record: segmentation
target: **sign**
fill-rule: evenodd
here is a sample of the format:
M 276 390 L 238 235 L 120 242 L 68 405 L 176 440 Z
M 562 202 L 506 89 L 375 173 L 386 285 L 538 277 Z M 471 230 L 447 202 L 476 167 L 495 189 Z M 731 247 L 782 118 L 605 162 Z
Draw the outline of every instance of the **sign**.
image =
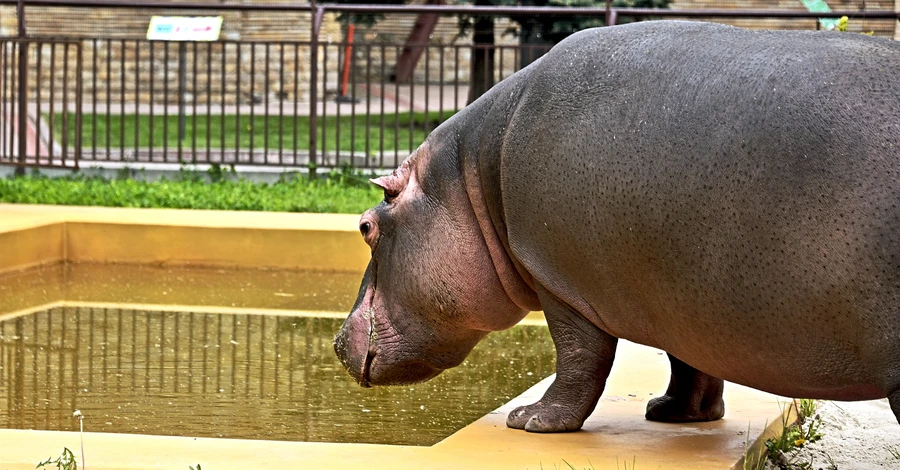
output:
M 148 27 L 147 40 L 170 41 L 216 41 L 219 37 L 223 20 L 222 16 L 210 17 L 183 17 L 161 16 L 152 16 Z
M 817 13 L 822 12 L 831 12 L 831 9 L 824 0 L 801 0 L 808 11 Z M 820 18 L 819 21 L 823 28 L 827 30 L 834 30 L 839 20 L 835 18 Z

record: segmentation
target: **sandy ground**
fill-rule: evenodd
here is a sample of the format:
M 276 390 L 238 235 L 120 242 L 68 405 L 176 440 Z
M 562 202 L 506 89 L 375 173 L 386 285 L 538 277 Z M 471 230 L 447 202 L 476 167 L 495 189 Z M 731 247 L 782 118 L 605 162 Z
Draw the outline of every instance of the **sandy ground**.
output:
M 821 439 L 787 456 L 792 465 L 788 469 L 837 470 L 863 470 L 900 469 L 900 426 L 890 409 L 887 399 L 881 400 L 858 402 L 820 402 L 817 412 L 821 418 Z M 770 462 L 766 468 L 770 470 L 779 468 Z M 804 468 L 804 463 L 812 464 Z

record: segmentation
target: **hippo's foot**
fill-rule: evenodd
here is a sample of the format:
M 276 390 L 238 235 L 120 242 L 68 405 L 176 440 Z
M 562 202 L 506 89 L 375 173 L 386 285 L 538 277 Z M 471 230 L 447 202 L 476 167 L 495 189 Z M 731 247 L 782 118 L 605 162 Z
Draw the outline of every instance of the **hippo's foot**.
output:
M 523 429 L 529 432 L 547 433 L 556 432 L 568 432 L 575 431 L 581 428 L 584 418 L 577 416 L 575 411 L 563 405 L 555 404 L 545 404 L 541 401 L 533 404 L 516 408 L 507 416 L 507 426 L 516 429 Z
M 652 399 L 648 404 L 645 417 L 649 420 L 667 422 L 693 422 L 718 420 L 724 416 L 724 403 L 722 396 L 724 384 L 722 380 L 699 371 L 679 360 L 673 356 L 669 355 L 672 371 L 670 383 L 665 395 Z
M 578 430 L 594 409 L 603 391 L 615 354 L 617 339 L 592 324 L 584 317 L 561 302 L 553 295 L 538 286 L 537 291 L 557 352 L 556 377 L 539 402 L 517 408 L 508 415 L 507 426 L 532 432 L 568 432 Z

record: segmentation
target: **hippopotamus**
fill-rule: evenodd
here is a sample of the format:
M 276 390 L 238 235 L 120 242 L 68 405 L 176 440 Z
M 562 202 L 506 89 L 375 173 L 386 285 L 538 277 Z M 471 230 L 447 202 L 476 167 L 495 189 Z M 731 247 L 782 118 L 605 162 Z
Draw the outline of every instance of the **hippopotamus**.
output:
M 665 394 L 648 401 L 647 419 L 671 422 L 709 421 L 723 417 L 723 379 L 783 396 L 838 400 L 887 399 L 900 419 L 900 43 L 853 33 L 753 31 L 728 26 L 690 22 L 655 21 L 581 31 L 572 35 L 535 62 L 501 82 L 437 128 L 392 174 L 371 180 L 384 190 L 384 201 L 363 214 L 358 227 L 372 254 L 353 309 L 335 339 L 335 351 L 352 377 L 363 387 L 420 382 L 460 363 L 485 334 L 514 326 L 530 311 L 543 310 L 557 353 L 556 376 L 540 401 L 511 411 L 506 425 L 535 433 L 578 430 L 599 402 L 620 338 L 666 351 L 672 374 Z

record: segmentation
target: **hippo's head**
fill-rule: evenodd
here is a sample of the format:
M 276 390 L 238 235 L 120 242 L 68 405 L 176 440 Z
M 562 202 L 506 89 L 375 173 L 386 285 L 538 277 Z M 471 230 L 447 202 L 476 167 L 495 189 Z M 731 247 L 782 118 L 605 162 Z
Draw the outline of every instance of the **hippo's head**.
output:
M 505 292 L 467 193 L 456 154 L 455 143 L 442 143 L 438 149 L 426 142 L 391 175 L 375 179 L 371 182 L 384 189 L 384 201 L 362 215 L 359 230 L 372 252 L 353 310 L 335 339 L 335 350 L 343 364 L 360 385 L 398 385 L 428 380 L 446 369 L 460 364 L 471 350 L 488 332 L 511 327 L 527 313 L 516 305 Z

